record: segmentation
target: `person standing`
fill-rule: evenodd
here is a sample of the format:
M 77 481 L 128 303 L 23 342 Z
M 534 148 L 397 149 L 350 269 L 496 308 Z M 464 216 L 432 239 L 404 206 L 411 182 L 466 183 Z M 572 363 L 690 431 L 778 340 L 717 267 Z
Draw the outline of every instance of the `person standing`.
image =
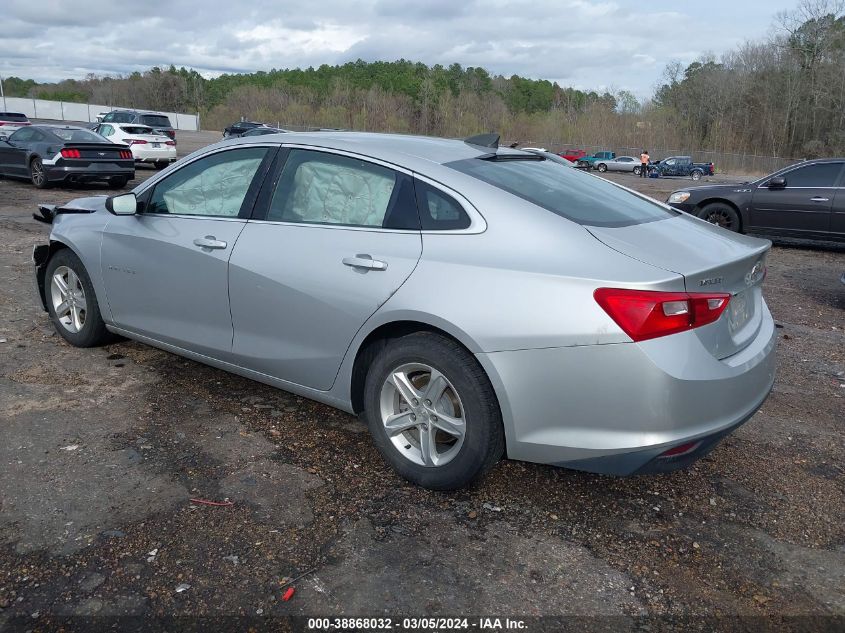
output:
M 641 166 L 640 177 L 648 177 L 648 168 L 650 160 L 650 157 L 646 149 L 643 149 L 641 156 Z

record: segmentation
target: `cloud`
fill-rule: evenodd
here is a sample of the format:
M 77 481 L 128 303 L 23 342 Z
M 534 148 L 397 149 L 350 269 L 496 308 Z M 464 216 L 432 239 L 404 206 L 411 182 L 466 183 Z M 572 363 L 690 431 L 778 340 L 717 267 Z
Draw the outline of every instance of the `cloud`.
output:
M 259 0 L 244 4 L 223 0 L 177 0 L 167 3 L 131 3 L 112 0 L 86 0 L 83 10 L 77 2 L 5 0 L 3 37 L 0 41 L 0 74 L 51 81 L 93 73 L 121 74 L 171 64 L 195 68 L 211 77 L 223 73 L 314 66 L 364 59 L 368 61 L 406 59 L 430 64 L 481 66 L 496 74 L 544 78 L 569 86 L 588 89 L 627 89 L 642 97 L 649 96 L 666 63 L 676 58 L 686 64 L 708 51 L 719 55 L 747 39 L 763 35 L 775 12 L 792 4 L 791 0 L 708 1 L 706 12 L 698 2 L 652 3 L 593 0 L 434 0 L 423 1 L 363 0 L 354 3 L 338 0 L 323 0 L 319 3 Z

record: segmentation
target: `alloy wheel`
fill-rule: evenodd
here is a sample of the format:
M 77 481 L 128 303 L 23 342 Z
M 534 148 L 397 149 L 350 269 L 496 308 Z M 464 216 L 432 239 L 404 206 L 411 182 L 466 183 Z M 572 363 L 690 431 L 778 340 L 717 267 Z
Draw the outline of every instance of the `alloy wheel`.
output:
M 723 209 L 720 209 L 709 212 L 704 219 L 711 223 L 727 229 L 733 230 L 733 221 L 729 213 Z
M 40 159 L 35 158 L 32 162 L 30 167 L 31 173 L 32 183 L 39 187 L 44 183 L 44 178 L 45 178 L 43 165 Z
M 384 381 L 380 396 L 380 416 L 388 437 L 398 452 L 413 463 L 428 467 L 443 466 L 456 457 L 464 442 L 466 431 L 464 408 L 455 387 L 441 372 L 427 364 L 419 363 L 408 363 L 395 368 Z
M 58 266 L 54 273 L 50 284 L 52 306 L 59 322 L 68 332 L 77 333 L 84 327 L 87 314 L 87 302 L 84 288 L 80 279 L 74 271 L 66 266 Z

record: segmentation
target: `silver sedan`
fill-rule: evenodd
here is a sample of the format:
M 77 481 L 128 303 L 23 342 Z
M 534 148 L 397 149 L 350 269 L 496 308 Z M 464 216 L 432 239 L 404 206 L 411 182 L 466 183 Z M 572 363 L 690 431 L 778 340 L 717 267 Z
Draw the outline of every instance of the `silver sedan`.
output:
M 502 457 L 620 475 L 662 472 L 684 467 L 709 452 L 724 436 L 749 419 L 767 397 L 775 376 L 775 326 L 761 294 L 768 242 L 722 230 L 617 185 L 528 152 L 500 148 L 490 135 L 463 141 L 392 135 L 326 132 L 231 139 L 202 149 L 122 195 L 78 199 L 61 207 L 41 207 L 42 219 L 53 224 L 49 242 L 36 247 L 33 255 L 40 300 L 62 337 L 77 347 L 95 346 L 118 334 L 364 416 L 381 456 L 402 476 L 422 486 L 440 490 L 462 487 L 489 470 Z
M 629 156 L 620 156 L 613 159 L 599 161 L 595 163 L 595 167 L 599 172 L 614 171 L 627 172 L 632 173 L 642 165 L 639 160 Z

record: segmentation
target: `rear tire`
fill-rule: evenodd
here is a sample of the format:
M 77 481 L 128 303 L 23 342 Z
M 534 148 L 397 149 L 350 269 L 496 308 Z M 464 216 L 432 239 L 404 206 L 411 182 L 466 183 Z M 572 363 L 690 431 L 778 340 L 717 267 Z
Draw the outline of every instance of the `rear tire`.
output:
M 714 202 L 704 206 L 698 213 L 698 217 L 706 221 L 734 232 L 740 232 L 741 228 L 741 222 L 737 210 L 727 203 L 718 202 Z
M 113 177 L 108 180 L 108 186 L 113 189 L 119 189 L 125 187 L 129 179 L 126 177 L 120 176 L 118 177 Z
M 166 168 L 170 163 L 166 162 L 162 162 L 161 161 L 153 163 L 156 170 L 161 170 Z
M 464 487 L 490 470 L 504 453 L 504 435 L 500 409 L 490 381 L 474 356 L 456 341 L 435 333 L 418 332 L 393 340 L 377 354 L 368 370 L 365 382 L 363 417 L 367 422 L 375 444 L 384 459 L 400 475 L 413 483 L 432 490 L 452 490 Z
M 30 161 L 29 170 L 30 180 L 36 188 L 43 189 L 48 188 L 49 184 L 44 169 L 42 161 L 39 157 L 35 157 Z
M 602 173 L 603 173 L 607 171 L 607 166 L 603 163 L 602 163 L 598 165 L 597 170 Z
M 693 170 L 691 173 L 691 178 L 693 181 L 697 181 L 701 179 L 702 178 L 703 172 L 699 170 Z
M 641 172 L 641 167 L 634 167 L 633 170 L 633 174 L 636 176 L 640 176 Z
M 69 249 L 62 249 L 53 255 L 47 266 L 45 278 L 45 296 L 48 312 L 56 330 L 65 340 L 76 347 L 91 347 L 109 342 L 115 338 L 106 328 L 100 312 L 91 280 L 81 261 L 75 253 Z

